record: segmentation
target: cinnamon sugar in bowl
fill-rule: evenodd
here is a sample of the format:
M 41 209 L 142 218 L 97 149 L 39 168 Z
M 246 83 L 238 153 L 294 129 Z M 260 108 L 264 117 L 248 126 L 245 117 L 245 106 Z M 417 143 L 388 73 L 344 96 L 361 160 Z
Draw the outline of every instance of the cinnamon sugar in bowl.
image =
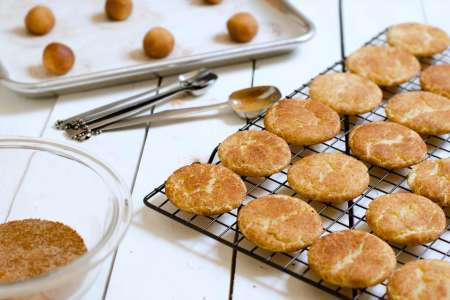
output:
M 129 190 L 122 180 L 105 164 L 96 158 L 77 148 L 57 142 L 38 138 L 16 137 L 0 137 L 0 300 L 45 300 L 78 299 L 87 292 L 92 285 L 103 263 L 117 247 L 130 223 L 132 209 Z

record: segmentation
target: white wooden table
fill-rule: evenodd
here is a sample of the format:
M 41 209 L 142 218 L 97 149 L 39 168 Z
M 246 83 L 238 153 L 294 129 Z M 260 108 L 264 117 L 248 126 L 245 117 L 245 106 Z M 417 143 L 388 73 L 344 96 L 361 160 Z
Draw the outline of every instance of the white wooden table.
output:
M 132 224 L 115 257 L 107 262 L 93 288 L 85 295 L 84 299 L 227 299 L 229 295 L 231 256 L 232 250 L 177 223 L 145 207 L 142 202 L 144 196 L 163 181 L 174 169 L 194 161 L 206 161 L 211 151 L 220 141 L 243 125 L 243 121 L 231 114 L 219 119 L 204 119 L 128 131 L 105 134 L 82 144 L 69 141 L 52 127 L 56 119 L 74 114 L 119 98 L 124 97 L 174 79 L 169 77 L 94 91 L 62 96 L 56 99 L 36 100 L 22 98 L 0 87 L 0 135 L 18 135 L 42 137 L 74 143 L 110 164 L 126 181 L 132 189 L 135 209 Z M 157 110 L 209 104 L 225 100 L 233 90 L 253 85 L 270 84 L 278 86 L 286 95 L 329 65 L 340 58 L 340 46 L 338 0 L 292 0 L 317 26 L 316 36 L 293 54 L 214 69 L 221 77 L 216 85 L 207 95 L 197 98 L 184 98 L 157 108 Z M 408 21 L 423 22 L 438 26 L 450 33 L 450 0 L 343 0 L 345 45 L 347 53 L 353 51 L 375 34 L 391 24 Z M 245 256 L 238 254 L 234 286 L 234 299 L 332 299 L 333 297 Z M 26 164 L 19 164 L 13 173 L 9 175 L 10 186 L 3 187 L 2 192 L 5 199 L 12 198 L 26 170 Z M 9 204 L 0 202 L 0 218 L 6 215 Z

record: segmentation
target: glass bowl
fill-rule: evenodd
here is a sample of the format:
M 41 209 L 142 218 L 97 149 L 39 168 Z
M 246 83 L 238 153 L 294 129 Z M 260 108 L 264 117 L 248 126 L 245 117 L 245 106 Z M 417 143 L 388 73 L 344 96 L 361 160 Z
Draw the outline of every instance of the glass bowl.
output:
M 46 299 L 78 299 L 91 287 L 101 266 L 117 247 L 127 229 L 130 222 L 132 209 L 129 189 L 124 183 L 107 165 L 81 150 L 61 143 L 38 138 L 18 137 L 0 137 L 0 223 L 20 219 L 36 218 L 62 222 L 76 230 L 83 238 L 88 249 L 87 253 L 69 264 L 44 275 L 20 282 L 8 284 L 0 284 L 0 299 L 31 299 L 35 300 Z

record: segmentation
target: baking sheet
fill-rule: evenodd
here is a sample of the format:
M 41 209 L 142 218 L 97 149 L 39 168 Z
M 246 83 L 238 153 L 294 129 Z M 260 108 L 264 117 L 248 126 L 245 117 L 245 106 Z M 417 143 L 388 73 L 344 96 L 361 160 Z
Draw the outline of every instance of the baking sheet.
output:
M 278 0 L 225 0 L 219 5 L 205 5 L 202 0 L 134 0 L 133 12 L 128 20 L 121 22 L 108 21 L 104 13 L 104 0 L 83 0 L 75 1 L 49 0 L 31 1 L 1 0 L 0 6 L 0 60 L 7 86 L 16 91 L 33 96 L 67 91 L 99 86 L 103 83 L 113 83 L 178 71 L 201 64 L 211 64 L 277 52 L 289 50 L 312 35 L 312 24 L 286 1 Z M 42 52 L 46 45 L 54 41 L 65 43 L 72 48 L 76 56 L 76 62 L 72 70 L 63 77 L 50 76 L 43 67 L 41 60 Z M 174 34 L 176 41 L 175 49 L 168 58 L 160 60 L 147 59 L 142 50 L 142 39 L 146 32 L 154 26 L 162 26 L 167 28 Z M 257 19 L 260 27 L 259 33 L 253 41 L 247 44 L 238 44 L 230 41 L 226 32 L 226 21 L 232 15 L 241 11 L 251 12 Z M 29 9 L 38 4 L 50 6 L 56 17 L 56 25 L 50 33 L 44 36 L 32 36 L 27 33 L 24 26 L 24 17 Z

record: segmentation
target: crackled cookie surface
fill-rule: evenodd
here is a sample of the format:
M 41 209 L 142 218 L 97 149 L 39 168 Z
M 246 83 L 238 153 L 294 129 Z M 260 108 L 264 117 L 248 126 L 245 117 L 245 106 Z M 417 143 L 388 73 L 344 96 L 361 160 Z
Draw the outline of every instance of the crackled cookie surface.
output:
M 367 167 L 361 162 L 349 156 L 338 153 L 318 153 L 303 158 L 296 162 L 288 171 L 288 181 L 290 186 L 303 198 L 324 202 L 332 202 L 337 203 L 351 200 L 361 194 L 368 187 L 369 181 L 369 176 Z
M 239 176 L 235 174 L 230 170 L 220 165 L 200 164 L 193 164 L 181 168 L 175 171 L 166 181 L 165 190 L 167 197 L 181 210 L 200 215 L 213 215 L 227 212 L 239 206 L 246 196 L 246 186 Z
M 416 245 L 430 242 L 438 238 L 445 228 L 446 224 L 446 218 L 443 210 L 436 204 L 430 200 L 424 197 L 410 193 L 395 193 L 379 197 L 371 202 L 366 213 L 366 219 L 368 224 L 375 234 L 384 240 L 402 245 Z
M 346 61 L 346 65 L 350 71 L 371 80 L 381 86 L 394 86 L 405 82 L 413 78 L 420 70 L 420 63 L 414 56 L 406 51 L 394 47 L 376 46 L 366 46 L 361 48 L 349 56 Z
M 266 114 L 264 120 L 265 128 L 269 131 L 281 137 L 291 144 L 296 145 L 311 145 L 320 143 L 330 139 L 339 133 L 340 129 L 340 122 L 339 115 L 333 110 L 326 105 L 318 101 L 297 99 L 291 99 L 278 102 L 271 107 Z
M 379 121 L 364 124 L 356 127 L 350 132 L 349 143 L 351 149 L 354 155 L 372 164 L 389 169 L 403 168 L 420 162 L 426 157 L 427 149 L 426 145 L 420 136 L 412 130 L 402 125 L 390 122 Z
M 450 299 L 450 263 L 442 260 L 418 260 L 409 262 L 395 272 L 389 280 L 387 288 L 389 300 L 446 300 Z
M 426 68 L 421 74 L 420 80 L 422 89 L 450 98 L 450 64 L 441 64 L 439 65 L 433 65 Z
M 239 227 L 246 238 L 258 246 L 269 251 L 280 252 L 292 252 L 306 247 L 318 238 L 322 230 L 322 224 L 321 219 L 317 212 L 308 204 L 300 199 L 284 195 L 271 195 L 255 199 L 241 209 L 238 216 Z
M 286 141 L 276 135 L 266 131 L 252 131 L 248 130 L 235 133 L 225 139 L 219 147 L 218 153 L 223 165 L 229 168 L 238 174 L 245 176 L 261 177 L 271 175 L 282 170 L 289 164 L 291 157 L 290 149 Z
M 363 77 L 349 73 L 334 73 L 332 74 L 319 75 L 311 82 L 309 92 L 312 99 L 322 102 L 330 107 L 340 114 L 345 115 L 354 115 L 368 112 L 378 106 L 382 100 L 382 91 L 375 83 Z
M 431 160 L 427 160 L 413 167 L 412 171 L 408 174 L 408 183 L 414 193 L 424 196 L 432 200 L 441 206 L 450 206 L 450 157 L 445 159 Z
M 387 40 L 390 45 L 396 47 L 403 49 L 416 56 L 425 57 L 434 55 L 443 51 L 450 45 L 450 40 L 446 32 L 438 28 L 429 25 L 417 23 L 403 23 L 390 27 L 387 33 Z
M 380 283 L 390 276 L 394 270 L 396 263 L 396 258 L 393 250 L 387 243 L 375 236 L 366 232 L 353 230 L 335 232 L 322 237 L 312 244 L 308 254 L 308 262 L 313 270 L 325 281 L 342 287 L 355 288 L 365 288 Z
M 433 93 L 421 91 L 416 91 L 412 92 L 399 93 L 390 99 L 386 107 L 386 113 L 389 120 L 406 126 L 421 134 L 425 134 L 430 135 L 435 134 L 439 135 L 449 133 L 450 131 L 450 99 Z

